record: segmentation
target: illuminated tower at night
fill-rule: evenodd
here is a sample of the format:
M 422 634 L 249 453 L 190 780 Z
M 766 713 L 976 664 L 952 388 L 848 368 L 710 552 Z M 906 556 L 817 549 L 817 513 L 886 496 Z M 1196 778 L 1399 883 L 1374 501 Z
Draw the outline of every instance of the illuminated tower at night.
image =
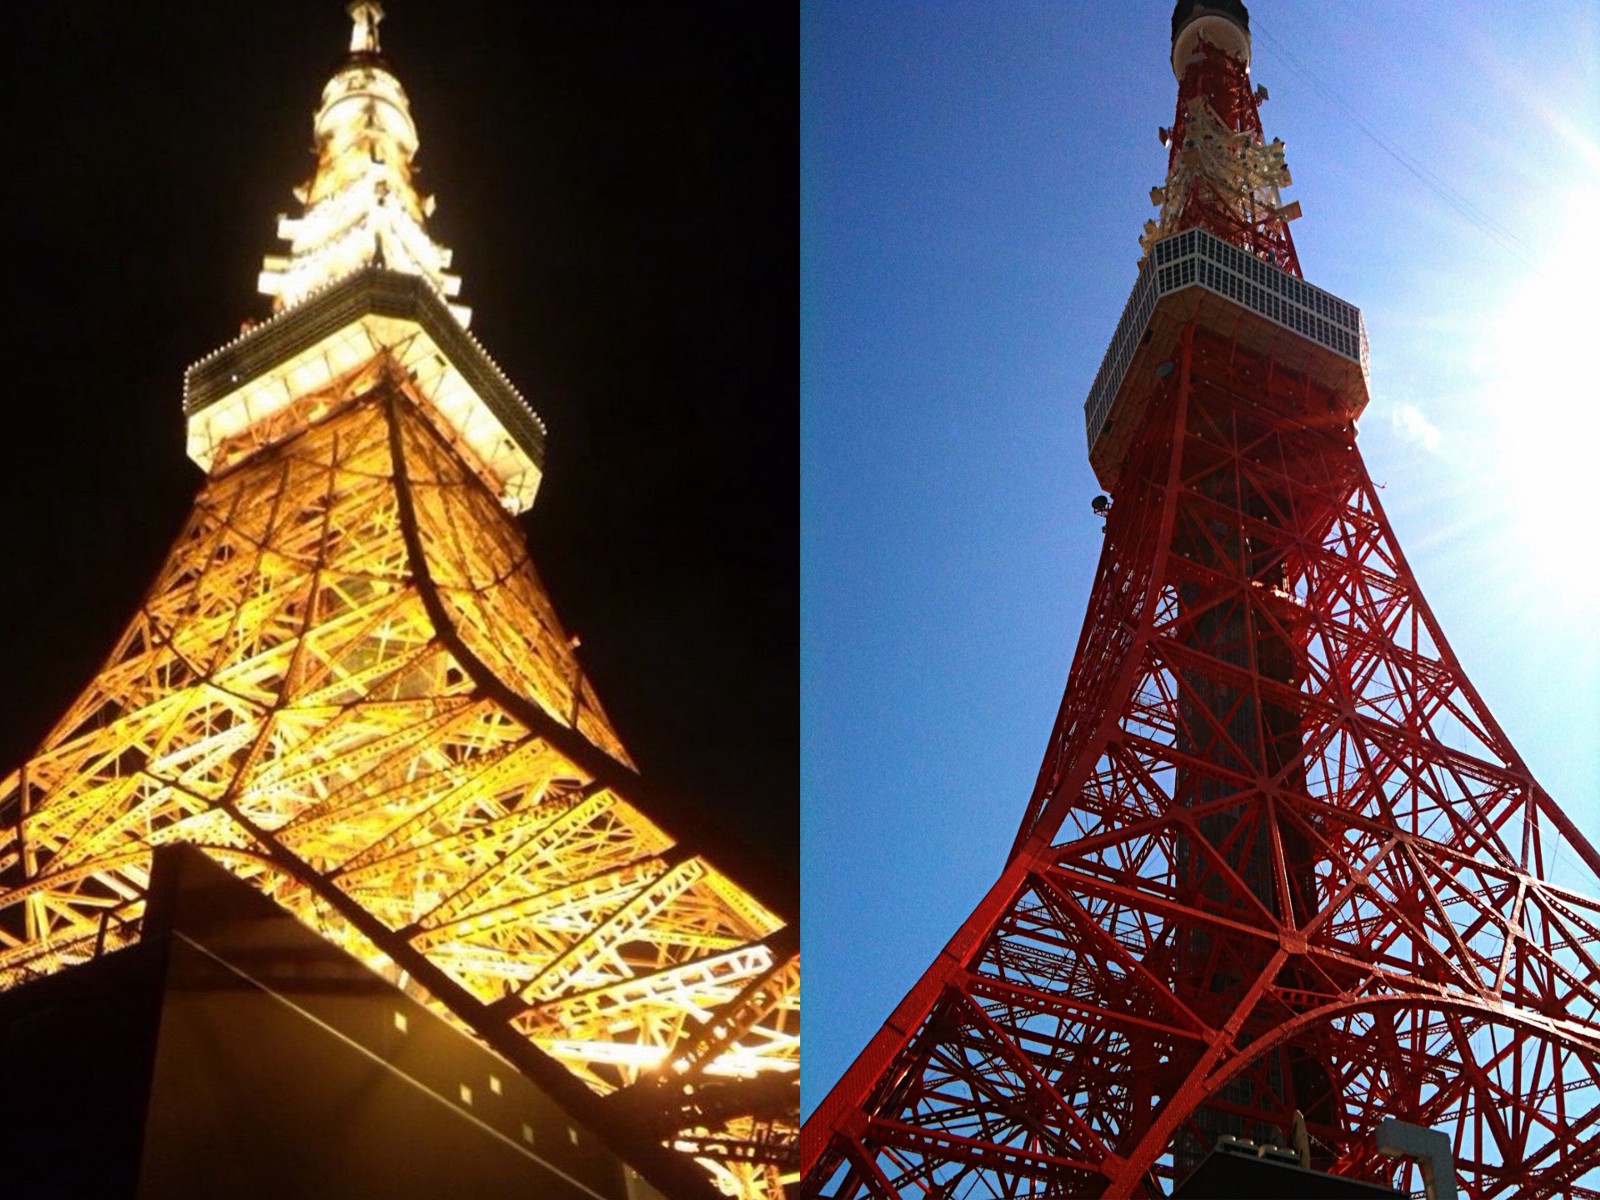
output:
M 325 87 L 314 121 L 316 166 L 259 277 L 274 314 L 191 366 L 183 381 L 188 455 L 208 473 L 189 520 L 104 666 L 27 761 L 0 784 L 0 986 L 13 990 L 91 966 L 142 940 L 153 851 L 174 843 L 191 845 L 520 1071 L 583 1121 L 654 1148 L 643 1173 L 667 1194 L 777 1197 L 793 1167 L 798 1116 L 799 965 L 794 931 L 731 878 L 651 821 L 640 781 L 546 596 L 514 518 L 535 501 L 546 429 L 468 330 L 448 252 L 426 229 L 432 205 L 412 179 L 418 140 L 405 92 L 379 51 L 377 2 L 357 0 L 348 54 Z
M 1262 134 L 1245 5 L 1182 0 L 1173 12 L 1171 58 L 1179 98 L 1137 278 L 1085 405 L 1089 459 L 1104 490 L 1105 543 L 1064 698 L 1008 861 L 996 882 L 805 1124 L 801 1194 L 828 1198 L 1166 1196 L 1224 1137 L 1299 1145 L 1298 1161 L 1341 1177 L 1420 1190 L 1419 1166 L 1380 1153 L 1378 1127 L 1387 1117 L 1444 1133 L 1464 1192 L 1468 1197 L 1593 1196 L 1600 1185 L 1600 903 L 1551 880 L 1558 846 L 1580 862 L 1585 891 L 1600 895 L 1600 855 L 1539 786 L 1462 672 L 1404 559 L 1356 446 L 1356 421 L 1368 403 L 1366 332 L 1354 306 L 1304 281 L 1288 225 L 1299 216 L 1281 144 Z

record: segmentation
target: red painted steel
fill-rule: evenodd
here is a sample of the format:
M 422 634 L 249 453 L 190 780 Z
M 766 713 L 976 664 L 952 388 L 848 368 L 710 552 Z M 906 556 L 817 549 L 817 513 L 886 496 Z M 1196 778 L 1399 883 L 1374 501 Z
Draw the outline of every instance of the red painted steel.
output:
M 1176 178 L 1185 155 L 1194 154 L 1191 120 L 1197 105 L 1204 103 L 1224 130 L 1247 134 L 1257 146 L 1264 141 L 1257 100 L 1246 64 L 1202 39 L 1180 82 L 1174 123 L 1168 134 L 1169 148 L 1168 179 Z M 1218 186 L 1200 174 L 1183 194 L 1178 228 L 1201 227 L 1300 277 L 1302 273 L 1287 221 L 1282 211 Z
M 804 1197 L 1162 1196 L 1222 1131 L 1287 1142 L 1295 1110 L 1305 1113 L 1315 1167 L 1353 1176 L 1407 1182 L 1409 1167 L 1376 1154 L 1375 1127 L 1387 1115 L 1450 1134 L 1465 1197 L 1600 1197 L 1600 914 L 1600 856 L 1535 781 L 1463 673 L 1410 573 L 1334 396 L 1218 332 L 1191 321 L 1124 464 L 1069 684 L 1011 860 L 993 888 L 803 1128 Z M 1180 93 L 1232 97 L 1235 128 L 1256 119 L 1242 64 L 1228 80 L 1211 47 Z M 1298 274 L 1286 226 L 1227 232 L 1227 237 Z M 1201 196 L 1192 222 L 1225 233 Z

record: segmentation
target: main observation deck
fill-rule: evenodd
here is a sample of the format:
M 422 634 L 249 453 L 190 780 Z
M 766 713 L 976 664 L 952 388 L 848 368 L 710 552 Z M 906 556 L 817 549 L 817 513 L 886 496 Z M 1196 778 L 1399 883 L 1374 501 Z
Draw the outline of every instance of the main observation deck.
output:
M 1199 228 L 1190 228 L 1156 242 L 1143 265 L 1084 406 L 1090 461 L 1099 482 L 1108 492 L 1114 488 L 1129 446 L 1160 378 L 1158 368 L 1172 358 L 1181 329 L 1192 320 L 1250 350 L 1271 355 L 1280 368 L 1305 376 L 1334 395 L 1337 419 L 1354 420 L 1368 403 L 1369 353 L 1364 323 L 1357 307 Z

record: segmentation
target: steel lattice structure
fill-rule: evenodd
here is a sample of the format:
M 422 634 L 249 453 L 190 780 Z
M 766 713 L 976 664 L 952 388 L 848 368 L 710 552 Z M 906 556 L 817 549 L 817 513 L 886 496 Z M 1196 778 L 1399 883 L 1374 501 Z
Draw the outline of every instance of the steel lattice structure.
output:
M 324 93 L 316 172 L 287 265 L 302 295 L 264 276 L 281 313 L 189 372 L 190 449 L 212 472 L 181 535 L 105 665 L 29 760 L 0 786 L 0 986 L 70 967 L 138 939 L 152 848 L 175 840 L 196 844 L 312 926 L 488 1042 L 583 1115 L 697 1157 L 726 1195 L 779 1196 L 796 1152 L 799 976 L 797 940 L 777 915 L 645 815 L 647 793 L 577 662 L 510 513 L 531 501 L 544 432 L 462 327 L 442 251 L 425 238 L 408 168 L 416 143 L 403 93 L 376 52 L 377 5 L 357 2 L 351 55 Z M 413 259 L 399 262 L 388 238 L 412 247 Z
M 1164 201 L 1175 225 L 1146 236 L 1147 259 L 1089 404 L 1090 461 L 1115 497 L 1082 635 L 1056 725 L 1011 857 L 998 880 L 802 1130 L 803 1195 L 839 1197 L 1162 1196 L 1222 1132 L 1286 1140 L 1295 1110 L 1306 1116 L 1314 1166 L 1367 1179 L 1407 1177 L 1373 1145 L 1378 1120 L 1392 1116 L 1451 1135 L 1463 1192 L 1470 1197 L 1600 1196 L 1600 901 L 1600 856 L 1535 781 L 1461 670 L 1402 555 L 1356 447 L 1354 419 L 1366 401 L 1364 336 L 1354 309 L 1300 281 L 1284 212 L 1236 160 L 1208 173 L 1205 158 L 1231 139 L 1264 153 L 1248 79 L 1248 22 L 1242 5 L 1182 3 L 1173 21 L 1180 119 Z

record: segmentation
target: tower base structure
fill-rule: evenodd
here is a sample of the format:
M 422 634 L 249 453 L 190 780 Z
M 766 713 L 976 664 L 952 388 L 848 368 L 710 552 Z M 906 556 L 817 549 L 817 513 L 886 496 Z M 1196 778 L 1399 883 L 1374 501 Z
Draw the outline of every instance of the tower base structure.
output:
M 197 844 L 316 932 L 468 1029 L 593 1126 L 654 1143 L 651 1177 L 675 1195 L 775 1195 L 792 1149 L 798 1073 L 799 945 L 782 921 L 634 803 L 645 791 L 576 658 L 509 513 L 435 421 L 426 375 L 386 348 L 301 400 L 308 424 L 214 476 L 112 657 L 30 760 L 0 784 L 0 810 L 18 816 L 0 827 L 0 987 L 20 987 L 141 940 L 152 849 L 171 843 Z
M 0 1153 L 7 1164 L 5 1195 L 23 1198 L 75 1195 L 120 1199 L 386 1196 L 396 1198 L 539 1196 L 560 1200 L 653 1200 L 662 1196 L 600 1137 L 497 1056 L 312 931 L 193 847 L 173 845 L 156 854 L 144 937 L 137 945 L 0 995 Z
M 1304 1200 L 1401 1200 L 1409 1195 L 1389 1187 L 1321 1172 L 1265 1156 L 1240 1154 L 1219 1148 L 1208 1155 L 1190 1175 L 1173 1190 L 1173 1200 L 1279 1200 L 1287 1195 Z
M 1162 364 L 1121 472 L 1083 635 L 1017 847 L 995 884 L 804 1126 L 802 1195 L 851 1200 L 937 1195 L 1169 1196 L 1223 1134 L 1264 1141 L 1304 1112 L 1315 1169 L 1366 1182 L 1402 1181 L 1411 1170 L 1380 1153 L 1374 1133 L 1388 1117 L 1448 1135 L 1466 1197 L 1590 1197 L 1600 1182 L 1600 974 L 1600 854 L 1537 783 L 1468 681 L 1410 572 L 1355 445 L 1355 432 L 1330 390 L 1190 318 Z

